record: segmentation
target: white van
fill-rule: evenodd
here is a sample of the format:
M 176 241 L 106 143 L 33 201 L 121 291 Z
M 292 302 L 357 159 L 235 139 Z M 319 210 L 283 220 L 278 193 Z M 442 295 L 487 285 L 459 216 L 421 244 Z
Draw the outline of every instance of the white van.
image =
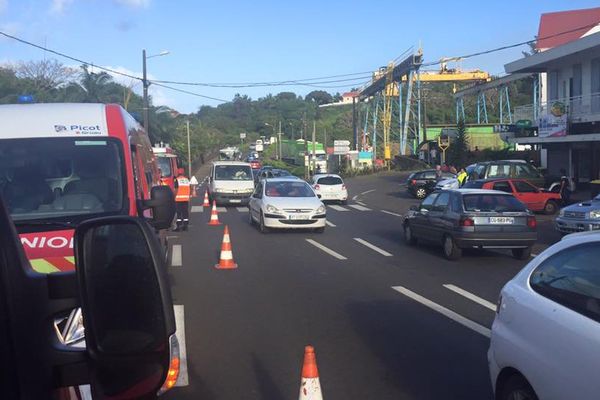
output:
M 250 163 L 230 161 L 218 161 L 212 163 L 209 179 L 209 195 L 211 202 L 215 200 L 217 204 L 238 204 L 247 205 L 254 190 L 254 179 L 252 169 Z

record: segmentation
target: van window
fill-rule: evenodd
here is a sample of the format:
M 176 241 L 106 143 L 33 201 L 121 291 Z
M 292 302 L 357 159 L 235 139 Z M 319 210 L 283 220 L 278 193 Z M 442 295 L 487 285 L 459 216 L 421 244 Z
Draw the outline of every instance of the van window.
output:
M 600 257 L 600 247 L 597 242 L 583 244 L 566 249 L 554 255 L 546 260 L 535 269 L 530 278 L 531 287 L 541 295 L 594 320 L 600 322 L 600 270 L 597 266 L 597 261 Z
M 522 163 L 524 164 L 517 164 L 515 167 L 515 176 L 521 178 L 536 178 L 540 176 L 540 173 L 531 166 L 528 164 Z
M 488 174 L 487 178 L 505 177 L 509 177 L 510 175 L 510 165 L 504 164 L 490 164 Z
M 240 181 L 253 180 L 253 175 L 250 166 L 240 165 L 215 165 L 214 180 L 231 180 Z
M 87 138 L 83 140 L 76 138 L 37 138 L 33 139 L 8 139 L 0 141 L 0 189 L 6 201 L 12 216 L 15 221 L 55 218 L 70 220 L 74 217 L 84 215 L 87 219 L 92 214 L 120 211 L 125 205 L 124 198 L 123 160 L 121 143 L 111 138 Z

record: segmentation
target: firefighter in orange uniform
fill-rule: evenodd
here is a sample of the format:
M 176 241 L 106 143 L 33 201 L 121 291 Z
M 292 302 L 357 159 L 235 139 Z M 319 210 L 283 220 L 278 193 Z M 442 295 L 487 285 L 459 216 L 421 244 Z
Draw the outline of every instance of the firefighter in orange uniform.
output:
M 191 188 L 189 179 L 185 176 L 183 167 L 177 170 L 177 176 L 174 181 L 174 185 L 176 192 L 175 198 L 176 202 L 177 219 L 176 220 L 177 226 L 176 231 L 182 230 L 187 232 L 189 220 L 189 204 L 191 193 Z

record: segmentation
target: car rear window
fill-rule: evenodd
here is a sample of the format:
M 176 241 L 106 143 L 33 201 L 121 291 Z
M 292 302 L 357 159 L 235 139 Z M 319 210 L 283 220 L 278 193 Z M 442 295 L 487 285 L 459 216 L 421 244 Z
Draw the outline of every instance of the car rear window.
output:
M 525 205 L 510 195 L 494 194 L 483 193 L 481 194 L 469 194 L 463 195 L 463 202 L 465 211 L 478 212 L 517 212 L 526 211 Z
M 327 177 L 319 178 L 317 182 L 320 185 L 339 185 L 343 184 L 343 183 L 342 179 L 338 177 L 329 176 Z
M 475 188 L 479 189 L 483 187 L 483 181 L 468 181 L 461 187 L 466 188 Z

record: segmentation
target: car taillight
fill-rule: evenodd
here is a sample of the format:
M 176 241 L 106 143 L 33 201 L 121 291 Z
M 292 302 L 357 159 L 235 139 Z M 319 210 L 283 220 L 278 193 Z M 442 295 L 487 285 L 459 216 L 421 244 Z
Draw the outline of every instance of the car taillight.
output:
M 416 185 L 417 181 L 414 179 L 413 179 L 410 181 L 411 185 Z
M 460 226 L 466 227 L 470 227 L 474 226 L 474 220 L 471 218 L 467 217 L 465 218 L 461 218 L 460 222 Z
M 537 222 L 535 217 L 533 216 L 529 216 L 527 219 L 527 226 L 530 228 L 536 228 L 537 226 Z
M 316 190 L 320 190 L 320 185 L 318 184 L 316 184 L 314 188 Z

